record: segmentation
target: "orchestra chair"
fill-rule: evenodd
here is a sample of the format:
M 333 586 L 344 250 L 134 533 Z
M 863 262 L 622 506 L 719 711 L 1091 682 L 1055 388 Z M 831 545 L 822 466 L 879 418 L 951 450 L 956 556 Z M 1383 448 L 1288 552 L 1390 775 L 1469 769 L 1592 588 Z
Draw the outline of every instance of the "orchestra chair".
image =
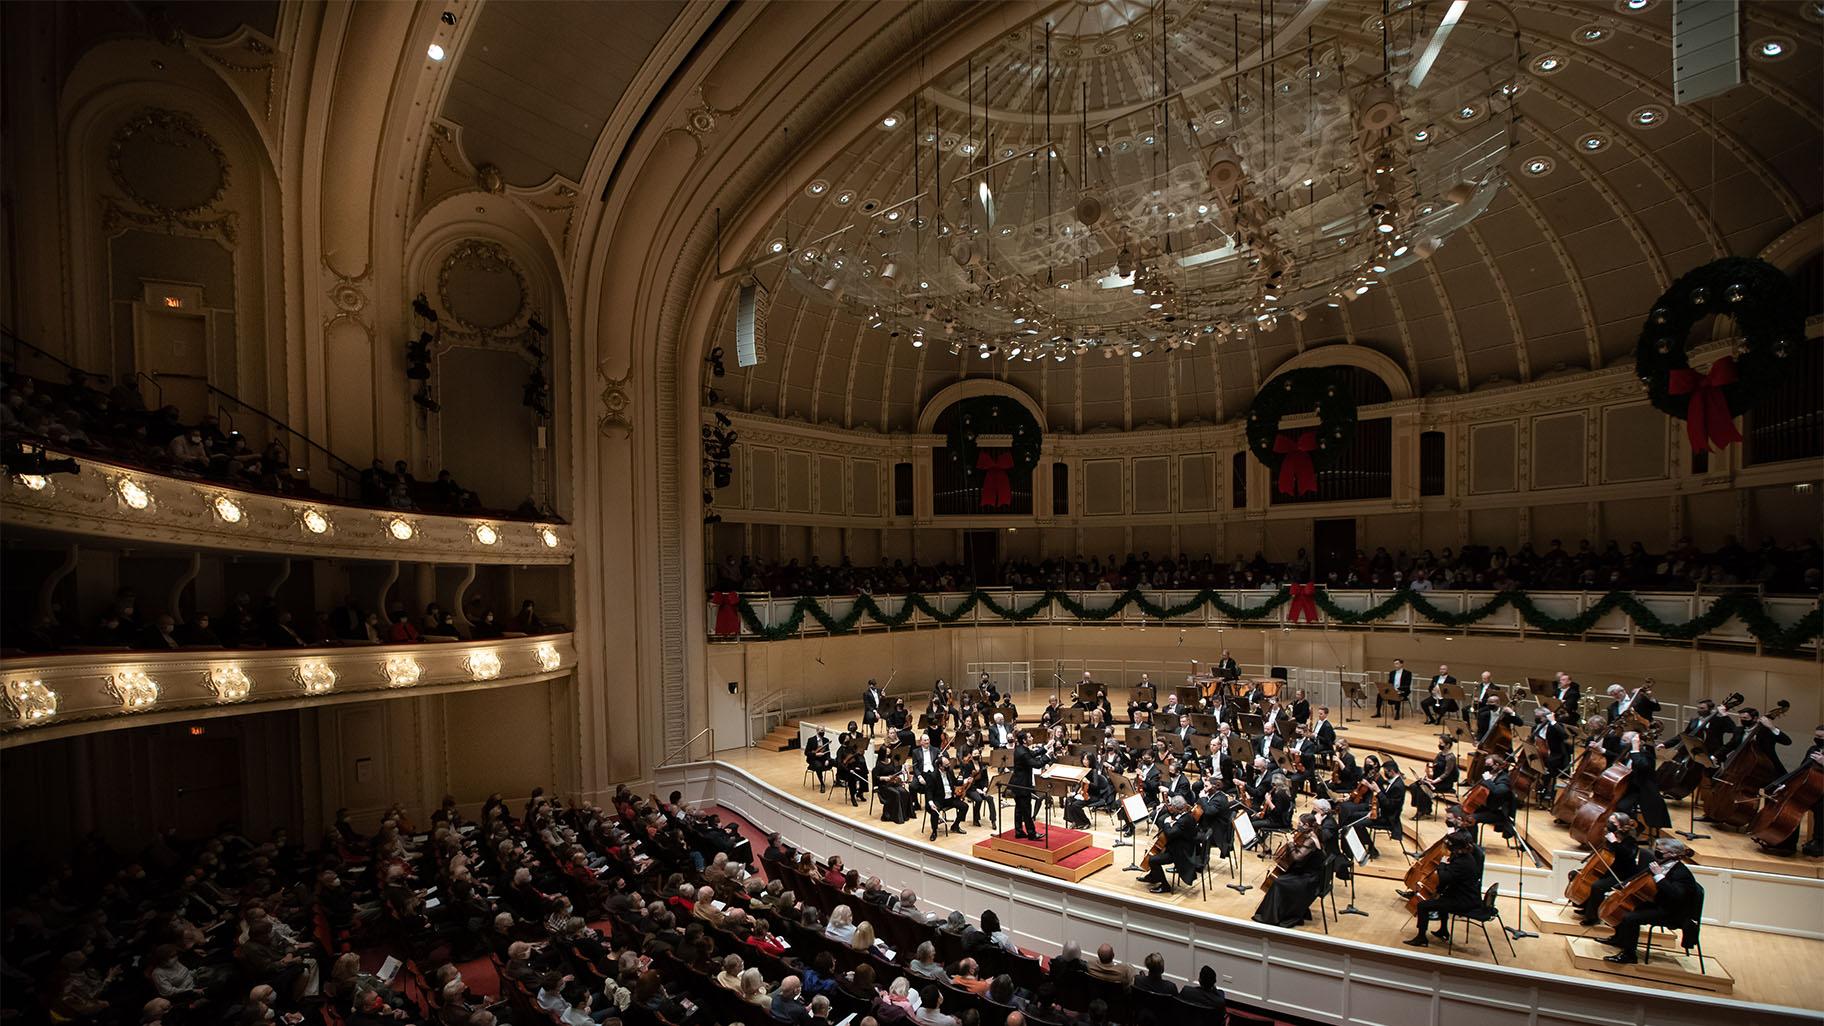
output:
M 1517 953 L 1513 947 L 1510 935 L 1508 935 L 1498 907 L 1498 883 L 1489 886 L 1484 895 L 1481 909 L 1465 913 L 1453 913 L 1452 948 L 1454 952 L 1454 922 L 1460 920 L 1464 922 L 1464 933 L 1466 946 L 1469 938 L 1468 924 L 1472 922 L 1480 926 L 1491 955 L 1496 964 L 1500 964 L 1488 930 L 1488 925 L 1491 920 L 1498 925 L 1510 949 L 1510 957 L 1517 957 Z
M 1403 827 L 1397 824 L 1392 826 L 1381 824 L 1371 825 L 1367 822 L 1358 825 L 1371 837 L 1376 832 L 1385 833 L 1397 846 L 1400 852 L 1410 864 L 1412 860 L 1412 853 L 1405 847 Z
M 1651 961 L 1655 931 L 1662 930 L 1677 933 L 1689 933 L 1693 941 L 1692 945 L 1683 947 L 1687 954 L 1694 945 L 1697 951 L 1700 965 L 1700 973 L 1705 971 L 1705 958 L 1701 943 L 1701 909 L 1698 918 L 1688 921 L 1678 926 L 1661 926 L 1643 923 L 1646 943 L 1642 956 L 1642 965 Z
M 1328 923 L 1334 912 L 1340 922 L 1340 913 L 1335 913 L 1335 890 L 1336 874 L 1331 860 L 1325 859 L 1316 896 L 1316 903 L 1320 911 L 1320 920 L 1325 933 L 1329 934 Z M 1329 901 L 1329 908 L 1324 904 Z

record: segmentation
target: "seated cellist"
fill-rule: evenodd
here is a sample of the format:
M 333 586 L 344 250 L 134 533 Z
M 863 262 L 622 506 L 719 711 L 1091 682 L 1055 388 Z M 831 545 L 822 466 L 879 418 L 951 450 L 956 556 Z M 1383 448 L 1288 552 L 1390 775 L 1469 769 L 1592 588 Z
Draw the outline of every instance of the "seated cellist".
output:
M 1438 880 L 1435 897 L 1419 902 L 1417 909 L 1417 928 L 1415 936 L 1403 942 L 1409 945 L 1423 948 L 1429 944 L 1426 927 L 1433 916 L 1439 918 L 1439 927 L 1431 935 L 1443 939 L 1449 939 L 1449 915 L 1474 913 L 1482 908 L 1481 885 L 1485 858 L 1468 833 L 1460 831 L 1448 835 L 1446 841 L 1449 857 L 1437 870 Z
M 1476 823 L 1493 825 L 1505 839 L 1514 837 L 1514 818 L 1516 799 L 1511 789 L 1508 760 L 1502 755 L 1490 755 L 1487 760 L 1487 767 L 1483 772 L 1480 784 L 1488 789 L 1489 795 L 1485 802 L 1474 813 Z
M 1589 897 L 1578 906 L 1580 925 L 1595 926 L 1600 922 L 1598 912 L 1602 903 L 1613 889 L 1634 876 L 1639 871 L 1640 851 L 1635 835 L 1635 822 L 1631 817 L 1616 812 L 1609 817 L 1603 839 L 1614 858 L 1608 871 L 1592 882 Z
M 1635 964 L 1638 960 L 1637 944 L 1641 925 L 1662 926 L 1685 931 L 1692 943 L 1704 902 L 1704 890 L 1682 860 L 1691 853 L 1681 841 L 1663 836 L 1653 844 L 1652 860 L 1643 871 L 1652 873 L 1656 883 L 1654 897 L 1621 917 L 1613 937 L 1603 938 L 1602 943 L 1619 949 L 1617 953 L 1607 957 L 1605 961 L 1618 964 Z

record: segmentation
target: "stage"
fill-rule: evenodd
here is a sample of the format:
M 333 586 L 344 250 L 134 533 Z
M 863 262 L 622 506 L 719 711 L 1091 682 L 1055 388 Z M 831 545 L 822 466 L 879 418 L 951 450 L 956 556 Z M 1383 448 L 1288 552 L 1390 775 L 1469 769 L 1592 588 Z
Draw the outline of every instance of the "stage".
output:
M 1777 919 L 1753 929 L 1705 924 L 1704 953 L 1731 975 L 1734 997 L 1745 1001 L 1824 1009 L 1824 979 L 1791 971 L 1794 966 L 1824 964 L 1824 940 L 1777 932 L 1788 919 L 1824 933 L 1824 859 L 1765 857 L 1744 837 L 1710 829 L 1717 836 L 1692 842 L 1703 868 L 1734 867 L 1723 874 L 1756 896 L 1731 900 L 1708 878 L 1707 920 L 1720 911 L 1727 922 L 1735 905 L 1749 905 L 1754 920 Z M 1127 867 L 1147 849 L 1151 836 L 1141 828 L 1136 849 L 1121 842 L 1116 823 L 1104 815 L 1096 818 L 1083 846 L 1109 850 L 1106 867 L 1071 876 L 1084 886 L 1146 902 L 1189 906 L 1221 916 L 1251 918 L 1262 897 L 1257 885 L 1270 863 L 1252 852 L 1216 866 L 1208 877 L 1208 888 L 1180 888 L 1175 894 L 1153 895 Z M 1529 820 L 1523 809 L 1519 825 L 1542 864 L 1503 846 L 1493 833 L 1485 838 L 1488 860 L 1485 884 L 1500 884 L 1498 905 L 1505 924 L 1539 932 L 1514 895 L 1523 886 L 1528 910 L 1560 902 L 1565 879 L 1580 859 L 1566 831 L 1551 821 L 1549 811 L 1534 809 Z M 802 751 L 749 748 L 719 752 L 717 758 L 836 814 L 954 852 L 989 858 L 985 850 L 1004 847 L 993 835 L 1011 829 L 1011 804 L 1002 806 L 1000 830 L 965 822 L 965 834 L 941 833 L 935 842 L 926 842 L 928 826 L 923 817 L 897 826 L 884 822 L 866 801 L 853 809 L 836 789 L 821 795 L 806 778 Z M 1359 868 L 1352 900 L 1347 881 L 1338 881 L 1337 904 L 1367 912 L 1329 920 L 1329 933 L 1352 941 L 1394 948 L 1413 932 L 1412 918 L 1396 893 L 1407 860 L 1382 838 L 1380 858 Z M 1435 752 L 1438 730 L 1415 715 L 1381 728 L 1373 718 L 1344 722 L 1334 713 L 1331 719 L 1354 750 L 1394 755 L 1408 776 Z M 1567 934 L 1515 940 L 1516 956 L 1498 936 L 1494 941 L 1501 963 L 1549 973 L 1613 980 L 1617 977 L 1580 966 Z M 1406 816 L 1408 848 L 1423 847 L 1444 830 L 1441 808 L 1436 819 L 1413 822 L 1410 802 Z M 808 722 L 827 726 L 832 739 L 861 714 L 859 706 L 809 718 Z M 1050 692 L 1036 692 L 1020 703 L 1022 725 L 1034 725 Z M 1473 944 L 1457 943 L 1456 957 L 1490 961 L 1480 930 L 1472 930 Z M 1053 837 L 1065 837 L 1061 806 L 1052 813 Z M 1640 974 L 1638 981 L 1650 986 L 1670 984 L 1663 976 Z M 1114 692 L 1109 699 L 1118 713 L 1125 707 L 1126 693 Z M 1685 827 L 1686 805 L 1673 805 L 1677 826 Z M 1316 908 L 1305 930 L 1322 931 Z M 1607 930 L 1598 926 L 1586 936 L 1607 936 Z M 1010 865 L 1017 853 L 991 860 Z

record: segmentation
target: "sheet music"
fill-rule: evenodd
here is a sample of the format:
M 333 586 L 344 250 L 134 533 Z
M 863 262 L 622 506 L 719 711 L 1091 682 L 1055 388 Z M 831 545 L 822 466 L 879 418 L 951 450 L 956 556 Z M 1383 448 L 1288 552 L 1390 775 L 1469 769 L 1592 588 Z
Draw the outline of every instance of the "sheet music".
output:
M 1247 814 L 1244 812 L 1237 815 L 1234 821 L 1236 836 L 1244 848 L 1253 844 L 1256 839 L 1257 835 Z
M 1365 864 L 1368 857 L 1368 852 L 1355 827 L 1345 829 L 1344 836 L 1356 864 Z
M 1123 813 L 1130 823 L 1136 823 L 1146 820 L 1148 813 L 1144 796 L 1138 792 L 1127 796 L 1121 803 Z

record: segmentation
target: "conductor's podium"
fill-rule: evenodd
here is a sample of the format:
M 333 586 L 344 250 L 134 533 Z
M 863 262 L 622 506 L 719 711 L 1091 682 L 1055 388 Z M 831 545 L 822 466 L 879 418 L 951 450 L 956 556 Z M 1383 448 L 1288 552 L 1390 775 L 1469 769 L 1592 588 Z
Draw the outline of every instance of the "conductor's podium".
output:
M 1053 826 L 1048 833 L 1041 827 L 1041 837 L 1050 841 L 1017 838 L 1010 830 L 994 835 L 973 845 L 972 852 L 976 857 L 1002 865 L 1022 869 L 1075 883 L 1112 864 L 1112 850 L 1093 846 L 1091 833 Z

